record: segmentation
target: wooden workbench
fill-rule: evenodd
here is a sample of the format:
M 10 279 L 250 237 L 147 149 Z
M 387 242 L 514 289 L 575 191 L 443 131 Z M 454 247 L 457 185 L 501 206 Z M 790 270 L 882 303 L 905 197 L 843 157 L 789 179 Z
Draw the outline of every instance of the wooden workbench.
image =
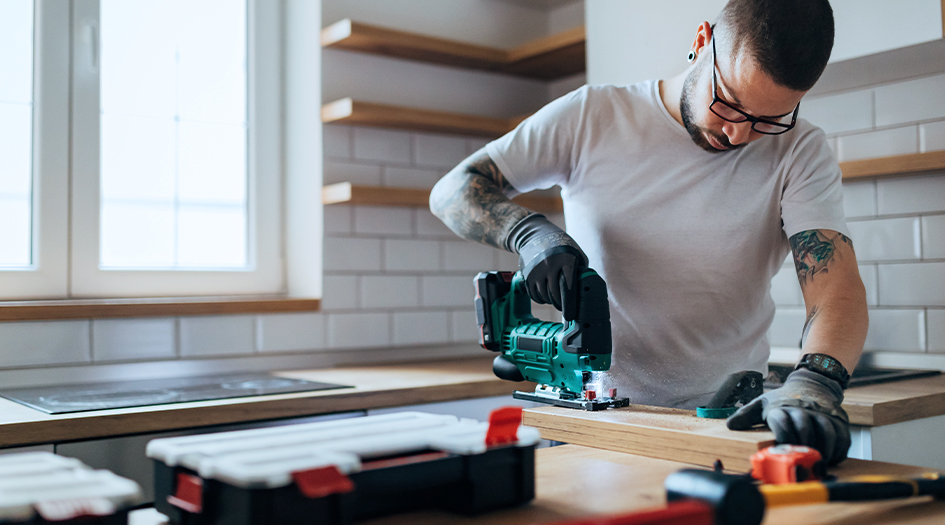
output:
M 282 376 L 353 385 L 351 389 L 264 396 L 57 415 L 48 415 L 0 397 L 0 448 L 93 439 L 173 430 L 203 426 L 237 423 L 484 397 L 510 394 L 513 390 L 530 390 L 530 384 L 506 382 L 497 378 L 491 372 L 491 354 L 482 357 L 432 362 L 280 372 Z M 853 425 L 878 426 L 945 414 L 945 375 L 848 389 L 844 404 Z
M 491 354 L 481 358 L 446 360 L 429 363 L 416 363 L 283 372 L 275 372 L 280 376 L 349 385 L 355 388 L 160 405 L 145 407 L 106 410 L 57 415 L 49 415 L 0 397 L 0 448 L 102 438 L 196 427 L 296 417 L 504 395 L 529 384 L 513 383 L 496 378 L 491 369 Z
M 632 512 L 666 504 L 662 481 L 670 474 L 688 465 L 680 463 L 569 445 L 538 450 L 536 460 L 536 498 L 531 504 L 518 508 L 490 513 L 476 517 L 464 517 L 441 512 L 428 512 L 404 514 L 363 522 L 363 525 L 445 525 L 449 524 L 496 525 L 542 524 L 591 516 Z M 886 525 L 939 524 L 945 522 L 945 501 L 932 501 L 928 497 L 917 500 L 851 504 L 839 503 L 771 509 L 763 525 L 845 525 L 865 523 Z M 915 477 L 925 471 L 914 467 L 874 462 L 848 460 L 835 472 L 842 477 L 863 474 L 883 474 Z M 132 525 L 157 525 L 162 523 L 159 514 L 150 509 L 132 521 Z

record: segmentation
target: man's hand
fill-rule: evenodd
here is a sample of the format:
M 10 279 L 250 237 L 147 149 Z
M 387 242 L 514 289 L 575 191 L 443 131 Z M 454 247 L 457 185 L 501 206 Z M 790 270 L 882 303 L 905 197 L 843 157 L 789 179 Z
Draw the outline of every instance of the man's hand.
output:
M 534 213 L 520 221 L 511 231 L 507 241 L 507 249 L 519 254 L 519 266 L 526 281 L 528 293 L 533 301 L 543 304 L 552 304 L 562 312 L 566 321 L 572 321 L 577 315 L 577 284 L 581 271 L 587 267 L 587 257 L 572 238 L 542 215 Z
M 846 458 L 851 442 L 848 416 L 841 406 L 843 391 L 839 383 L 819 373 L 800 368 L 790 374 L 782 387 L 764 394 L 740 409 L 727 420 L 727 428 L 734 430 L 746 430 L 766 422 L 773 432 L 778 443 L 805 445 L 818 450 L 829 465 L 835 465 Z

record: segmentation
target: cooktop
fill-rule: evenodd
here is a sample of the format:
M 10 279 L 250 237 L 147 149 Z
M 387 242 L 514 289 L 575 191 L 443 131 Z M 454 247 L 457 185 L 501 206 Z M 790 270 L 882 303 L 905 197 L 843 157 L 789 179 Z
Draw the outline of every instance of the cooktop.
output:
M 177 378 L 22 388 L 0 390 L 0 396 L 49 414 L 59 414 L 108 409 L 138 407 L 162 404 L 223 399 L 242 397 L 348 388 L 352 386 L 279 377 L 265 373 L 242 373 L 234 374 Z

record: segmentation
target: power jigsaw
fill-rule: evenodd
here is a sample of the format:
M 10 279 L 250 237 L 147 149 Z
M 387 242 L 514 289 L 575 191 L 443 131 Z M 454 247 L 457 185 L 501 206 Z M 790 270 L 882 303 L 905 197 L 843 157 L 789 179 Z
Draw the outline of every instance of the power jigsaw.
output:
M 476 297 L 475 301 L 480 334 L 480 344 L 485 348 L 499 353 L 493 361 L 493 371 L 500 378 L 513 381 L 528 380 L 539 384 L 534 392 L 514 391 L 514 398 L 591 411 L 628 406 L 629 398 L 616 398 L 616 389 L 609 389 L 606 394 L 588 386 L 594 372 L 608 371 L 611 363 L 612 341 L 606 284 L 596 271 L 588 269 L 583 271 L 575 288 L 578 292 L 576 318 L 569 322 L 550 322 L 539 320 L 532 315 L 530 299 L 522 272 L 481 272 L 475 278 Z

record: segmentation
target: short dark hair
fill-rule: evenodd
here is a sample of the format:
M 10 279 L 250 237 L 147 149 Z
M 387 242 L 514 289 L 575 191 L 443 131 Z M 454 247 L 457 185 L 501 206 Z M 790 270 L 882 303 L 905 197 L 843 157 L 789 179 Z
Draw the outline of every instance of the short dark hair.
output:
M 763 71 L 779 84 L 797 91 L 807 91 L 816 83 L 825 68 L 832 49 L 834 38 L 834 26 L 833 13 L 828 0 L 730 0 L 719 15 L 716 26 L 726 28 L 733 52 L 745 50 L 755 59 Z

